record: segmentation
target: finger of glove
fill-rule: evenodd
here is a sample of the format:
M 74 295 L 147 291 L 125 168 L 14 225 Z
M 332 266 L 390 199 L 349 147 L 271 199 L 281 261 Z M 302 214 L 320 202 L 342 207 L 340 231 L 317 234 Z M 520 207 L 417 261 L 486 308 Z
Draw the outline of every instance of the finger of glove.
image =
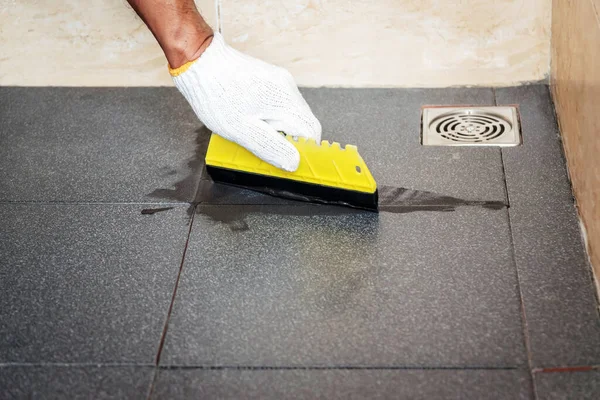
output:
M 288 107 L 290 111 L 284 117 L 276 118 L 281 120 L 288 125 L 294 125 L 298 134 L 290 133 L 294 136 L 300 136 L 315 139 L 318 143 L 321 140 L 322 128 L 321 124 L 312 111 L 299 90 L 292 75 L 286 70 L 282 69 L 281 73 L 288 88 L 290 95 Z
M 234 140 L 258 157 L 264 161 L 276 167 L 292 173 L 297 170 L 300 160 L 300 156 L 298 151 L 293 144 L 288 141 L 284 136 L 266 122 L 261 120 L 251 120 L 246 122 L 236 129 L 237 133 Z
M 319 121 L 307 121 L 307 119 L 294 115 L 288 115 L 278 118 L 267 119 L 266 122 L 277 131 L 280 131 L 295 137 L 303 137 L 309 139 L 313 139 L 318 142 L 320 142 L 321 134 L 321 127 Z

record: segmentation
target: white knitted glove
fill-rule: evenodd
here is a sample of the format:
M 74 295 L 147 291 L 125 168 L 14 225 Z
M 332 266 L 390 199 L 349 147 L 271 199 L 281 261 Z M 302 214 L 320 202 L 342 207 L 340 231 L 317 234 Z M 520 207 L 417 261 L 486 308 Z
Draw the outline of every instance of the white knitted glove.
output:
M 213 132 L 244 147 L 266 162 L 287 171 L 294 171 L 298 168 L 300 157 L 295 147 L 284 138 L 280 131 L 295 137 L 314 138 L 319 144 L 321 136 L 321 126 L 299 91 L 290 73 L 286 70 L 241 53 L 227 45 L 220 33 L 215 33 L 212 42 L 198 59 L 171 71 L 175 84 L 191 105 L 200 120 Z

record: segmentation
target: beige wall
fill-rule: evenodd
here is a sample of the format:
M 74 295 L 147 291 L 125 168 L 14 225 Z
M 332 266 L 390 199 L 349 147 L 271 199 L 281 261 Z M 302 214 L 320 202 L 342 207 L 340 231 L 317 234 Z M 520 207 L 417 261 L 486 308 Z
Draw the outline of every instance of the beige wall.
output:
M 551 0 L 235 0 L 197 0 L 212 27 L 220 26 L 226 38 L 240 50 L 290 69 L 302 86 L 387 86 L 396 87 L 476 85 L 506 85 L 543 79 L 548 73 Z M 166 62 L 153 38 L 122 0 L 2 0 L 0 4 L 0 85 L 171 85 L 170 79 L 165 69 Z
M 152 35 L 124 0 L 0 0 L 0 85 L 101 86 L 159 86 L 172 84 L 164 56 Z M 215 27 L 216 14 L 213 0 L 199 0 L 198 4 L 209 23 Z
M 591 260 L 595 268 L 596 277 L 600 279 L 600 47 L 600 0 L 553 0 L 552 70 L 551 83 L 570 173 L 579 211 L 587 232 L 588 248 Z

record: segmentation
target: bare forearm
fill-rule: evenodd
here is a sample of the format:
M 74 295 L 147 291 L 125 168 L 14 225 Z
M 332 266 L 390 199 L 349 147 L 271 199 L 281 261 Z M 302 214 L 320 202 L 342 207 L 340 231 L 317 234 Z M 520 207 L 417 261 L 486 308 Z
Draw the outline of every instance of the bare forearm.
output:
M 127 0 L 131 6 L 150 29 L 164 52 L 170 66 L 176 68 L 199 57 L 204 50 L 209 45 L 214 32 L 204 20 L 197 9 L 193 0 Z

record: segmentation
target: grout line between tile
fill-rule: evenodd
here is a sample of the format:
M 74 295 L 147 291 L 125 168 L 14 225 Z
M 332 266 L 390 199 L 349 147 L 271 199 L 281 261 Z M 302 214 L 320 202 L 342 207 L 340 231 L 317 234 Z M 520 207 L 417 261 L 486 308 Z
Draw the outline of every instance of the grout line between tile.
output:
M 566 174 L 566 178 L 568 183 L 571 196 L 573 203 L 577 204 L 577 199 L 576 199 L 570 172 L 569 169 L 569 164 L 566 153 L 565 148 L 564 138 L 562 134 L 561 123 L 557 110 L 555 100 L 550 87 L 548 86 L 546 87 L 551 104 L 551 108 L 553 117 L 556 124 L 558 137 L 557 138 L 559 145 L 561 161 L 565 167 Z
M 161 370 L 187 370 L 191 369 L 214 370 L 451 370 L 459 371 L 464 370 L 485 370 L 494 371 L 519 370 L 518 366 L 417 366 L 383 365 L 336 365 L 276 366 L 229 365 L 159 365 L 147 363 L 30 363 L 10 362 L 8 363 L 0 363 L 0 368 L 22 367 L 59 368 L 81 368 L 85 367 L 108 368 L 129 368 L 133 367 L 142 368 L 149 368 Z M 573 371 L 584 371 L 600 369 L 600 366 L 583 366 L 581 367 L 561 367 L 537 369 L 534 373 L 541 373 L 560 372 L 564 370 Z
M 521 313 L 521 318 L 523 329 L 523 338 L 531 384 L 531 388 L 534 398 L 538 399 L 538 395 L 536 391 L 532 366 L 532 356 L 525 308 L 523 298 L 523 292 L 521 286 L 521 282 L 516 257 L 511 219 L 510 208 L 511 201 L 507 183 L 505 164 L 503 156 L 503 149 L 499 148 L 503 180 L 508 206 L 506 211 L 507 213 L 509 236 L 511 255 L 517 281 L 517 290 Z M 496 89 L 492 88 L 494 100 L 494 105 L 497 106 L 497 100 Z
M 310 203 L 293 204 L 276 204 L 254 203 L 200 203 L 194 204 L 203 208 L 224 207 L 237 207 L 260 208 L 266 207 L 271 208 L 305 208 L 308 206 L 313 206 L 320 207 L 324 209 L 333 209 L 359 213 L 362 212 L 369 213 L 373 213 L 373 211 L 333 204 L 324 204 Z M 403 204 L 398 207 L 404 207 L 408 209 L 413 208 L 421 210 L 424 209 L 434 209 L 446 206 L 452 206 L 457 208 L 462 207 L 466 207 L 479 208 L 484 207 L 480 204 L 461 204 L 457 205 L 441 203 L 421 204 Z M 511 205 L 498 201 L 498 210 L 503 209 L 507 209 Z M 396 206 L 385 206 L 387 208 L 378 210 L 380 213 L 393 212 L 388 210 Z
M 550 373 L 555 373 L 578 372 L 586 372 L 600 370 L 600 365 L 591 365 L 587 366 L 571 366 L 553 367 L 537 368 L 533 369 L 533 374 Z
M 188 370 L 192 369 L 209 370 L 433 370 L 447 370 L 452 371 L 475 370 L 498 371 L 509 371 L 518 370 L 519 367 L 506 366 L 492 367 L 479 366 L 465 367 L 442 366 L 434 367 L 412 366 L 354 366 L 350 365 L 326 366 L 260 366 L 238 365 L 218 365 L 214 366 L 198 365 L 189 365 L 181 366 L 173 365 L 171 366 L 159 366 L 158 370 Z
M 146 368 L 156 368 L 156 364 L 144 363 L 60 363 L 56 362 L 44 363 L 10 362 L 6 363 L 0 363 L 0 368 L 21 367 L 33 367 L 66 368 L 94 367 L 103 368 L 137 367 Z
M 514 243 L 514 237 L 512 227 L 510 212 L 510 207 L 506 210 L 507 212 L 510 246 L 511 252 L 511 256 L 517 280 L 517 292 L 519 300 L 521 312 L 521 318 L 523 329 L 523 338 L 527 359 L 528 370 L 530 375 L 533 394 L 536 400 L 538 397 L 536 390 L 534 381 L 532 357 L 528 327 L 525 307 L 523 299 L 523 292 L 521 286 L 520 276 L 516 259 L 516 255 Z M 508 196 L 508 189 L 507 194 Z
M 39 205 L 155 205 L 157 206 L 162 205 L 166 205 L 181 206 L 193 204 L 193 202 L 145 202 L 141 201 L 123 202 L 101 202 L 79 201 L 12 201 L 0 200 L 0 205 L 9 204 Z
M 506 177 L 506 172 L 503 157 L 503 152 L 502 147 L 498 149 L 500 156 L 501 166 L 502 172 L 502 176 L 504 187 L 505 200 L 507 205 L 507 208 L 510 208 L 510 202 Z M 493 101 L 494 106 L 498 107 L 496 92 L 496 88 L 492 87 Z M 510 220 L 509 223 L 510 225 Z M 511 239 L 512 241 L 512 236 Z
M 185 244 L 179 269 L 175 283 L 171 300 L 168 310 L 160 340 L 155 362 L 155 369 L 154 374 L 148 395 L 148 400 L 152 397 L 159 370 L 160 360 L 164 346 L 171 316 L 172 314 L 174 304 L 184 265 L 194 220 L 195 210 L 193 210 L 191 216 L 188 233 Z

